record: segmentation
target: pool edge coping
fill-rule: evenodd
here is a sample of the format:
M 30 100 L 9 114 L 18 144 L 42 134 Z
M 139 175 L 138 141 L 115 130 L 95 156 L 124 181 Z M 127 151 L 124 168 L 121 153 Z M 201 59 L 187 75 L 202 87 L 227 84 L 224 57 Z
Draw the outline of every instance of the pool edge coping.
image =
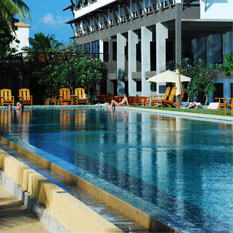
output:
M 176 116 L 192 118 L 204 120 L 216 120 L 229 121 L 227 122 L 233 121 L 233 117 L 228 116 L 216 115 L 206 114 L 198 113 L 180 112 L 166 110 L 152 109 L 141 108 L 133 107 L 119 107 L 116 109 L 123 110 L 135 110 L 145 112 L 159 113 L 161 115 L 165 115 Z

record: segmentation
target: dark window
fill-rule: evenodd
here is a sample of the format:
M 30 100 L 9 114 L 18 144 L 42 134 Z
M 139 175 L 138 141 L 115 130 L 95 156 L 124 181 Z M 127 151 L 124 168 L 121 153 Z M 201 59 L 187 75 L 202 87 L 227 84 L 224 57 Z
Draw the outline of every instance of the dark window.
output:
M 155 91 L 154 92 L 157 90 L 157 84 L 154 82 L 150 82 L 151 91 Z
M 160 85 L 159 88 L 159 93 L 160 93 L 164 94 L 166 89 L 166 86 L 164 85 Z
M 155 71 L 156 69 L 156 42 L 154 41 L 153 40 L 150 44 L 150 51 L 151 55 L 150 58 L 151 60 L 150 59 L 151 63 L 151 71 Z
M 128 81 L 125 81 L 125 94 L 128 95 Z
M 128 60 L 128 43 L 127 41 L 125 48 L 125 56 L 127 62 Z
M 117 95 L 117 80 L 115 80 L 113 81 L 114 87 L 114 95 Z
M 174 51 L 174 46 L 173 41 L 167 41 L 166 44 L 166 63 L 171 62 L 169 61 L 173 61 L 175 60 Z M 186 55 L 185 56 L 186 58 Z
M 229 84 L 232 86 L 230 86 L 231 88 L 231 98 L 233 98 L 233 83 Z
M 100 94 L 104 94 L 103 95 L 107 94 L 107 84 L 106 80 L 101 80 L 100 83 Z
M 137 61 L 141 61 L 141 43 L 139 42 L 136 46 L 136 59 Z
M 113 61 L 116 61 L 117 59 L 117 43 L 115 42 L 113 42 Z
M 214 98 L 214 102 L 218 102 L 219 101 L 215 99 L 216 98 L 223 98 L 223 83 L 215 83 L 214 85 L 216 89 L 214 94 Z
M 136 85 L 137 87 L 136 88 L 137 92 L 140 92 L 142 89 L 141 81 L 136 81 Z
M 108 42 L 104 42 L 104 62 L 108 62 L 109 60 L 109 43 Z
M 82 0 L 82 5 L 84 5 L 84 6 L 88 4 L 88 0 Z

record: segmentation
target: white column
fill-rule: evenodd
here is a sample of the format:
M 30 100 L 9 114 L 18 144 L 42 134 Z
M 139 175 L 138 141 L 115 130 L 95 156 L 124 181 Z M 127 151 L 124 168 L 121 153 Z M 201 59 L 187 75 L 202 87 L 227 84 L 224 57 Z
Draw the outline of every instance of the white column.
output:
M 128 31 L 128 86 L 129 96 L 136 96 L 136 82 L 137 81 L 133 80 L 133 76 L 132 73 L 135 72 L 136 72 L 136 62 L 137 64 L 136 55 L 136 46 L 138 42 L 138 36 L 135 32 L 131 31 Z
M 168 37 L 168 30 L 163 24 L 159 23 L 157 23 L 156 26 L 156 70 L 157 74 L 161 73 L 161 71 L 165 71 L 166 69 L 166 40 Z M 162 94 L 164 93 L 160 93 L 160 86 L 163 86 L 167 84 L 165 83 L 157 83 L 157 95 Z
M 109 75 L 108 73 L 107 86 L 107 94 L 112 95 L 114 94 L 114 85 L 112 81 L 110 80 L 109 79 Z M 113 42 L 111 38 L 109 40 L 109 52 L 108 50 L 109 58 L 109 63 L 110 65 L 113 61 Z
M 126 75 L 125 72 L 125 53 L 126 39 L 122 34 L 118 33 L 117 36 L 117 93 L 118 95 L 122 95 L 125 94 L 125 84 L 123 80 L 124 76 Z
M 103 44 L 104 44 L 103 40 L 99 40 L 99 52 L 98 50 L 99 54 L 99 58 L 102 62 L 104 59 L 103 55 L 104 51 L 104 47 Z M 100 84 L 98 83 L 97 82 L 96 87 L 97 94 L 100 94 Z
M 99 40 L 99 57 L 103 62 L 104 58 L 104 41 L 103 40 Z
M 142 96 L 150 96 L 150 86 L 149 82 L 147 82 L 145 74 L 146 71 L 150 71 L 151 67 L 150 60 L 150 43 L 152 40 L 152 33 L 148 28 L 144 27 L 142 27 L 141 30 L 141 74 L 142 92 Z

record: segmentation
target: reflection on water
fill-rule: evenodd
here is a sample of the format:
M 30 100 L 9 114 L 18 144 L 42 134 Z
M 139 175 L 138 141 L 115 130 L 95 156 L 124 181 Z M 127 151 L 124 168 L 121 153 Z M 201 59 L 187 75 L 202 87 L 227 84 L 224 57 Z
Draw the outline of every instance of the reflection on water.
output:
M 95 175 L 136 195 L 150 203 L 152 214 L 154 205 L 173 214 L 174 218 L 169 220 L 181 226 L 187 221 L 206 232 L 229 232 L 233 227 L 232 213 L 233 182 L 232 178 L 233 172 L 233 135 L 232 131 L 233 125 L 229 124 L 194 120 L 177 117 L 169 117 L 147 113 L 139 113 L 134 111 L 73 109 L 63 109 L 59 110 L 45 110 L 23 111 L 20 117 L 13 110 L 10 114 L 3 109 L 0 113 L 0 123 L 1 131 L 19 138 L 35 146 L 75 165 Z

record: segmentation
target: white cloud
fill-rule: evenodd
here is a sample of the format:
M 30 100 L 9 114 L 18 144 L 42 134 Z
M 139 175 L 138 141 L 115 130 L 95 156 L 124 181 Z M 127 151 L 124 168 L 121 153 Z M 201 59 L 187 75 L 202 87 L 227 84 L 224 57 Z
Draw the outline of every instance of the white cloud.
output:
M 56 16 L 52 15 L 54 14 L 49 13 L 47 14 L 43 17 L 42 17 L 40 21 L 44 24 L 50 27 L 58 27 L 65 26 L 65 22 L 69 20 L 68 17 Z

